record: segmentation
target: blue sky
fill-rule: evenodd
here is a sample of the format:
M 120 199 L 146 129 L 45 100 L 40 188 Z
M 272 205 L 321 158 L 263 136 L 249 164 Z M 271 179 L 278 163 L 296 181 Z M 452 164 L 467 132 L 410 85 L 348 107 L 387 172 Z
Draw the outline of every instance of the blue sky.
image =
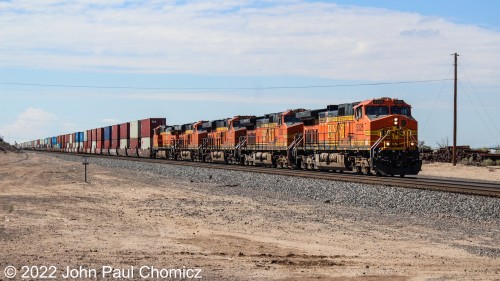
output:
M 493 1 L 235 1 L 142 1 L 140 6 L 122 0 L 99 1 L 95 0 L 81 1 L 13 1 L 0 1 L 0 133 L 9 141 L 20 141 L 50 136 L 149 117 L 166 117 L 169 124 L 186 123 L 202 119 L 211 120 L 241 114 L 263 114 L 293 108 L 322 108 L 329 104 L 349 102 L 384 96 L 402 98 L 414 106 L 413 112 L 419 123 L 421 139 L 433 147 L 447 138 L 451 144 L 453 85 L 451 81 L 406 84 L 341 87 L 336 85 L 451 79 L 453 58 L 450 54 L 459 52 L 459 144 L 468 144 L 476 147 L 497 145 L 500 141 L 500 124 L 495 124 L 500 107 L 499 91 L 500 81 L 500 19 L 494 15 L 500 5 Z M 333 87 L 301 87 L 328 85 Z

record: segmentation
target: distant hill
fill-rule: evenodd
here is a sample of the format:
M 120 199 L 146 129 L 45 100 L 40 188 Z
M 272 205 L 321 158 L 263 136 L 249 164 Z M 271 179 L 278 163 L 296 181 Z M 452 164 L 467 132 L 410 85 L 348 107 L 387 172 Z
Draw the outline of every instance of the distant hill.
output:
M 3 138 L 0 137 L 0 152 L 5 152 L 3 153 L 9 152 L 13 152 L 18 153 L 19 151 L 20 150 L 6 142 L 4 142 Z

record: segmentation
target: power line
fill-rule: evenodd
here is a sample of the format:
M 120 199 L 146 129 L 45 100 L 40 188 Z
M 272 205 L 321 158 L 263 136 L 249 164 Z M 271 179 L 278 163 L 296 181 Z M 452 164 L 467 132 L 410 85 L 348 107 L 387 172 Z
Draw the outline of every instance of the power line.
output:
M 30 83 L 4 82 L 0 82 L 0 85 L 31 86 L 40 87 L 74 88 L 108 89 L 118 89 L 141 90 L 263 90 L 286 89 L 298 89 L 321 88 L 351 87 L 362 86 L 370 86 L 391 85 L 408 84 L 427 83 L 448 81 L 453 79 L 446 79 L 419 80 L 409 81 L 382 82 L 370 83 L 346 84 L 322 85 L 289 86 L 278 86 L 256 87 L 145 87 L 123 86 L 107 86 L 85 85 L 52 84 Z
M 492 141 L 496 141 L 495 137 L 491 131 L 489 127 L 483 118 L 479 111 L 476 107 L 472 100 L 469 96 L 467 92 L 463 86 L 461 82 L 459 82 L 460 87 L 461 87 L 465 94 L 465 95 L 473 107 L 480 119 L 483 123 L 492 139 Z
M 466 73 L 464 68 L 462 64 L 460 62 L 460 68 L 462 72 L 466 78 L 470 85 L 473 91 L 473 92 L 476 96 L 476 97 L 483 109 L 483 111 L 489 119 L 491 123 L 496 130 L 496 132 L 500 133 L 500 131 L 496 125 L 496 123 L 490 115 L 486 108 L 482 102 L 474 86 Z
M 442 83 L 439 93 L 432 106 L 431 109 L 428 114 L 425 120 L 425 122 L 422 130 L 425 131 L 427 125 L 430 117 L 439 99 L 440 98 L 444 88 L 446 80 Z M 451 72 L 452 66 L 450 66 L 448 73 L 446 76 L 449 76 L 450 72 Z M 452 79 L 447 79 L 448 80 L 454 80 Z

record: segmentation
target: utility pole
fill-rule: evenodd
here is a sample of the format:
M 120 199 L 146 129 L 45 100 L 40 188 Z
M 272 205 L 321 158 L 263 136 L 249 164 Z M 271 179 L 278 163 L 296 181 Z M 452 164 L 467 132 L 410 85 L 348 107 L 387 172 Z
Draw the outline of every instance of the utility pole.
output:
M 453 166 L 456 166 L 457 160 L 456 150 L 457 130 L 457 62 L 458 54 L 454 52 L 454 116 L 453 137 L 453 149 L 452 160 Z

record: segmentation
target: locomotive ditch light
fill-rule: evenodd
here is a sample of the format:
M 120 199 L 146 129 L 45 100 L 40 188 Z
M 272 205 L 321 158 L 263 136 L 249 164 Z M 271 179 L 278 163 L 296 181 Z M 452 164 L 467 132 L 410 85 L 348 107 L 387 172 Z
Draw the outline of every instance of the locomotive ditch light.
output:
M 410 143 L 411 146 L 415 146 L 415 143 L 413 142 Z
M 390 146 L 390 142 L 386 142 L 386 144 L 385 142 L 386 146 Z

